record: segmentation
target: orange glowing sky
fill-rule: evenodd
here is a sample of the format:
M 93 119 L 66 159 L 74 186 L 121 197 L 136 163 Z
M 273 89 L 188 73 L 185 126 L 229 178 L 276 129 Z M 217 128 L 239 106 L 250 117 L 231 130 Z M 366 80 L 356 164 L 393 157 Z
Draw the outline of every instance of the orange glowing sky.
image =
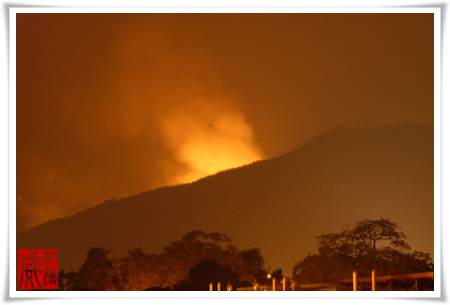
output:
M 433 126 L 433 14 L 422 14 L 17 14 L 17 199 L 17 227 L 19 231 L 56 217 L 66 216 L 93 206 L 113 197 L 120 198 L 166 185 L 189 182 L 225 169 L 280 155 L 300 146 L 311 138 L 338 126 L 376 126 L 409 122 Z

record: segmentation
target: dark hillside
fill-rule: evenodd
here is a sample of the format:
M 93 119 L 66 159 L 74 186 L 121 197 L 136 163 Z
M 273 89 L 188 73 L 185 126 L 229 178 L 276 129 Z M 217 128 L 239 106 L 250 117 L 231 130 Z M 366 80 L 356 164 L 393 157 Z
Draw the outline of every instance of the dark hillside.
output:
M 147 253 L 158 253 L 171 242 L 181 238 L 185 233 L 194 229 L 227 234 L 239 248 L 261 247 L 267 263 L 273 269 L 281 267 L 286 275 L 290 275 L 294 262 L 311 252 L 317 252 L 315 236 L 324 233 L 339 232 L 343 225 L 353 223 L 364 218 L 388 218 L 399 223 L 404 231 L 413 250 L 433 253 L 434 161 L 433 128 L 409 124 L 372 128 L 356 128 L 340 127 L 311 140 L 301 147 L 282 156 L 222 172 L 190 184 L 162 188 L 117 200 L 109 201 L 70 217 L 50 221 L 17 236 L 17 248 L 59 248 L 59 269 L 77 270 L 85 259 L 88 249 L 92 246 L 101 246 L 111 249 L 114 256 L 125 255 L 129 249 L 140 247 Z

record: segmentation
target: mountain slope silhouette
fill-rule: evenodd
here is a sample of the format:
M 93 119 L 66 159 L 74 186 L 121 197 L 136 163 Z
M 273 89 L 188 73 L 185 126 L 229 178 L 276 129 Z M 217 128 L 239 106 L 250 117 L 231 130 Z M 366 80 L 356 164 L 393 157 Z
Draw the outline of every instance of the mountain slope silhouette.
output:
M 386 218 L 399 223 L 413 250 L 428 252 L 433 255 L 434 221 L 434 144 L 433 127 L 408 124 L 370 128 L 339 127 L 312 139 L 302 146 L 284 155 L 215 174 L 189 184 L 161 188 L 117 200 L 110 200 L 70 217 L 55 219 L 17 235 L 17 248 L 34 248 L 59 249 L 59 269 L 76 271 L 85 260 L 88 249 L 92 246 L 100 246 L 112 250 L 112 256 L 126 255 L 127 251 L 140 246 L 147 253 L 160 253 L 170 242 L 181 239 L 184 234 L 194 229 L 227 234 L 241 250 L 252 247 L 260 247 L 268 265 L 273 269 L 282 268 L 286 276 L 291 274 L 294 263 L 311 252 L 318 252 L 315 237 L 321 234 L 341 231 L 343 226 L 364 219 Z

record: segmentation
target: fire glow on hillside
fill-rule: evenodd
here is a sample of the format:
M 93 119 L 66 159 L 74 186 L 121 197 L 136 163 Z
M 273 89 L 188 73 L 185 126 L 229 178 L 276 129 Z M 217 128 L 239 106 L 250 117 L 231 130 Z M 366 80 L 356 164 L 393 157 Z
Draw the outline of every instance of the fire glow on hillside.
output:
M 59 217 L 69 216 L 97 205 L 111 198 L 122 198 L 165 186 L 190 182 L 226 169 L 280 156 L 301 146 L 311 139 L 339 126 L 372 126 L 394 125 L 409 122 L 430 126 L 434 125 L 434 15 L 429 13 L 343 14 L 300 13 L 284 14 L 247 13 L 243 14 L 155 14 L 151 13 L 119 14 L 62 13 L 48 14 L 18 13 L 16 17 L 16 36 L 17 171 L 17 228 L 19 232 Z
M 204 118 L 189 114 L 183 114 L 175 115 L 163 123 L 163 134 L 166 135 L 167 143 L 174 152 L 178 162 L 185 166 L 174 170 L 170 163 L 166 162 L 160 163 L 164 170 L 167 174 L 168 184 L 175 184 L 191 182 L 205 176 L 217 173 L 222 170 L 228 169 L 244 165 L 261 159 L 265 156 L 262 150 L 255 142 L 252 129 L 246 121 L 243 114 L 234 112 L 225 112 L 211 111 L 206 113 Z M 209 124 L 207 118 L 213 118 Z

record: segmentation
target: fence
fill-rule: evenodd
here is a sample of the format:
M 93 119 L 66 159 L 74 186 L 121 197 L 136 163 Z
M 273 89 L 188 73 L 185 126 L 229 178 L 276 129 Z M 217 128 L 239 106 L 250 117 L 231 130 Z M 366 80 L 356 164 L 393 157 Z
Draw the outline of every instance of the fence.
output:
M 275 277 L 272 281 L 272 285 L 259 285 L 258 283 L 254 283 L 252 287 L 238 288 L 237 291 L 284 291 L 288 290 L 307 291 L 335 291 L 339 290 L 368 291 L 392 291 L 396 290 L 421 291 L 427 291 L 434 290 L 434 272 L 430 272 L 398 275 L 377 276 L 375 270 L 372 271 L 372 276 L 367 278 L 358 278 L 358 274 L 354 270 L 352 278 L 342 280 L 339 284 L 328 284 L 324 283 L 316 284 L 303 284 L 299 285 L 293 280 L 282 279 L 282 285 L 277 285 Z M 227 290 L 232 290 L 232 287 L 227 285 Z M 211 282 L 210 287 L 211 292 L 213 289 L 213 285 Z M 220 290 L 220 282 L 217 289 Z M 290 284 L 286 284 L 289 280 Z
M 376 276 L 376 271 L 373 269 L 371 278 L 358 278 L 356 270 L 353 273 L 353 279 L 345 279 L 341 281 L 341 285 L 343 285 L 346 291 L 349 286 L 353 286 L 353 291 L 362 291 L 366 290 L 379 291 L 383 290 L 387 291 L 402 290 L 416 291 L 421 290 L 434 290 L 434 272 L 430 272 L 398 275 Z

